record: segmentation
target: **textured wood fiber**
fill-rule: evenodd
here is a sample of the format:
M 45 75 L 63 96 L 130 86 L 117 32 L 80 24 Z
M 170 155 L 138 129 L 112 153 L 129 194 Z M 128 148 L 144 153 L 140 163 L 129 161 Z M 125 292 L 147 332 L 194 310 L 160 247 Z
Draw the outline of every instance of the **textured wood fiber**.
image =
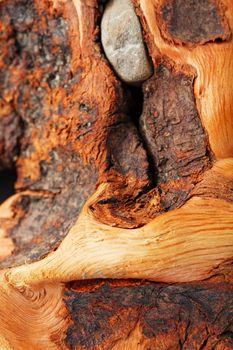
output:
M 204 12 L 190 0 L 177 14 L 177 9 L 183 0 L 135 0 L 134 4 L 142 24 L 145 41 L 154 64 L 155 74 L 143 87 L 144 105 L 140 123 L 133 121 L 132 91 L 118 81 L 102 53 L 98 28 L 104 1 L 84 0 L 45 1 L 3 0 L 0 4 L 1 47 L 0 68 L 1 103 L 0 120 L 0 169 L 10 168 L 15 165 L 17 169 L 17 193 L 0 206 L 0 255 L 1 259 L 0 302 L 0 347 L 4 349 L 120 349 L 206 349 L 227 350 L 232 348 L 232 302 L 233 212 L 232 193 L 233 185 L 232 72 L 232 44 L 233 10 L 231 0 L 217 1 L 202 0 Z M 199 15 L 190 27 L 181 19 L 193 6 Z M 208 9 L 212 10 L 209 23 L 202 22 L 201 32 L 194 32 Z M 182 89 L 185 93 L 185 104 L 182 98 Z

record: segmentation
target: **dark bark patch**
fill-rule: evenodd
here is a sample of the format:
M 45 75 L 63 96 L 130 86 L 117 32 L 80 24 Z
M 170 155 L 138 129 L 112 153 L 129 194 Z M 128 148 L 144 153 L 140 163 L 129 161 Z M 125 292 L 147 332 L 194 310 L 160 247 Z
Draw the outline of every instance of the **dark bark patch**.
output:
M 170 35 L 171 39 L 178 43 L 195 45 L 213 41 L 223 41 L 229 38 L 230 32 L 223 14 L 222 8 L 219 8 L 215 0 L 170 0 L 172 1 L 167 1 L 162 5 L 161 12 L 162 22 L 165 26 L 165 37 L 167 33 Z
M 22 124 L 19 116 L 12 109 L 9 114 L 0 116 L 0 171 L 4 169 L 8 169 L 12 168 L 16 160 L 19 153 L 19 140 L 22 135 Z M 2 113 L 4 113 L 4 106 L 8 111 L 9 104 L 4 102 L 3 101 L 3 106 Z M 0 106 L 2 100 L 0 95 Z M 1 96 L 1 91 L 0 94 Z
M 18 265 L 25 263 L 25 258 L 27 262 L 35 261 L 41 259 L 58 246 L 76 220 L 80 212 L 83 205 L 87 199 L 94 191 L 98 175 L 91 164 L 85 166 L 78 155 L 64 149 L 56 150 L 56 157 L 49 163 L 44 163 L 44 167 L 47 175 L 46 180 L 39 183 L 43 186 L 43 191 L 40 191 L 35 184 L 34 186 L 37 191 L 34 195 L 22 195 L 13 209 L 18 214 L 18 221 L 14 228 L 8 233 L 16 247 L 13 255 L 0 263 L 0 267 L 6 267 Z
M 21 117 L 25 123 L 42 123 L 44 114 L 43 107 L 43 101 L 49 88 L 55 88 L 64 85 L 69 78 L 70 66 L 70 52 L 68 36 L 68 26 L 67 21 L 60 16 L 49 15 L 48 12 L 39 13 L 36 8 L 34 0 L 20 0 L 16 2 L 6 1 L 0 8 L 0 17 L 1 25 L 5 29 L 0 39 L 1 55 L 0 86 L 2 94 L 2 101 L 8 107 L 8 114 L 12 115 L 14 108 Z
M 157 169 L 157 183 L 161 192 L 161 199 L 164 209 L 172 209 L 181 205 L 185 200 L 200 175 L 210 164 L 210 160 L 208 146 L 208 141 L 200 120 L 196 106 L 193 89 L 194 76 L 186 74 L 182 72 L 176 72 L 171 68 L 164 65 L 160 65 L 152 78 L 144 83 L 144 107 L 140 122 L 141 126 L 141 132 L 148 150 L 155 169 Z
M 145 179 L 146 182 L 148 178 L 148 165 L 147 156 L 136 128 L 131 121 L 129 121 L 115 126 L 110 127 L 107 138 L 107 163 L 109 168 L 113 168 L 116 172 L 124 176 L 131 173 L 137 178 Z
M 120 340 L 126 339 L 138 323 L 141 330 L 141 340 L 148 342 L 148 348 L 165 350 L 170 349 L 200 349 L 204 341 L 209 341 L 210 348 L 214 348 L 214 345 L 221 341 L 228 345 L 232 341 L 231 325 L 233 314 L 231 310 L 233 306 L 232 301 L 232 285 L 225 282 L 169 285 L 150 283 L 139 283 L 113 282 L 101 282 L 95 289 L 92 284 L 90 289 L 78 286 L 78 284 L 70 285 L 65 289 L 64 299 L 70 315 L 72 323 L 67 332 L 66 343 L 70 349 L 109 349 Z

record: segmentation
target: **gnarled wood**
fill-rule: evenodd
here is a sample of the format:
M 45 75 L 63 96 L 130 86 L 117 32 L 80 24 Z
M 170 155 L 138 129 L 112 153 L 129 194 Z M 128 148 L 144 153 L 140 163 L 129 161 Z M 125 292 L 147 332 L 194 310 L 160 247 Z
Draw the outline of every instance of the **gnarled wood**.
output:
M 44 281 L 49 282 L 65 282 L 75 280 L 98 278 L 138 278 L 166 282 L 187 282 L 206 279 L 210 277 L 217 266 L 233 257 L 233 236 L 232 232 L 233 222 L 233 199 L 209 198 L 207 192 L 204 198 L 195 195 L 181 208 L 162 215 L 141 228 L 131 230 L 111 227 L 100 223 L 93 218 L 91 208 L 98 198 L 99 193 L 105 190 L 105 186 L 102 186 L 93 197 L 85 205 L 77 221 L 59 247 L 56 252 L 52 253 L 45 259 L 32 264 L 12 269 L 7 274 L 7 278 L 10 283 L 17 286 L 40 283 Z M 226 160 L 216 164 L 207 174 L 208 178 L 215 184 L 215 176 L 223 173 L 229 174 L 233 173 L 233 160 Z M 230 180 L 230 188 L 232 188 L 233 180 L 231 175 Z M 222 178 L 224 184 L 224 174 Z
M 232 301 L 233 221 L 233 138 L 232 107 L 233 44 L 232 40 L 233 6 L 231 0 L 186 0 L 133 0 L 134 5 L 142 26 L 145 42 L 154 65 L 154 75 L 144 83 L 140 92 L 124 85 L 116 78 L 101 49 L 99 31 L 99 25 L 105 2 L 93 0 L 41 0 L 1 0 L 0 5 L 1 48 L 0 63 L 1 110 L 0 115 L 0 169 L 17 166 L 17 193 L 0 206 L 0 347 L 4 349 L 152 349 L 232 349 L 232 323 L 230 309 Z M 135 120 L 135 100 L 140 94 L 143 99 L 142 111 L 139 120 Z

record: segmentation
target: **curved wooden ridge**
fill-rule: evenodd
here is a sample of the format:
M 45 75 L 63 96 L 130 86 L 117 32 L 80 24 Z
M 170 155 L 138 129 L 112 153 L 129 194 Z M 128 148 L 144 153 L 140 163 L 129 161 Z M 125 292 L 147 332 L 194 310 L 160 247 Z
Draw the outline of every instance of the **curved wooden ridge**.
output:
M 11 269 L 6 273 L 7 279 L 11 284 L 18 286 L 43 282 L 66 282 L 74 280 L 100 278 L 137 278 L 168 282 L 187 282 L 210 278 L 215 268 L 232 257 L 233 237 L 232 233 L 233 221 L 233 204 L 232 198 L 221 198 L 221 193 L 216 193 L 215 198 L 210 198 L 203 184 L 204 191 L 199 196 L 195 195 L 180 208 L 160 216 L 141 228 L 135 229 L 125 229 L 110 227 L 97 221 L 93 216 L 91 209 L 92 205 L 98 200 L 99 193 L 105 190 L 106 185 L 102 185 L 92 198 L 86 203 L 78 219 L 56 251 L 41 261 Z M 211 180 L 216 185 L 215 176 L 224 180 L 226 174 L 226 187 L 229 180 L 227 192 L 232 188 L 233 159 L 228 159 L 217 163 L 206 175 L 208 179 L 208 184 L 211 188 Z M 202 189 L 202 182 L 205 183 L 205 176 L 198 186 Z M 217 188 L 213 187 L 213 191 L 218 192 Z
M 231 0 L 205 0 L 196 2 L 189 0 L 132 0 L 141 23 L 144 39 L 154 66 L 154 75 L 139 88 L 129 88 L 119 81 L 103 54 L 100 43 L 99 26 L 105 2 L 93 0 L 64 0 L 60 1 L 34 0 L 1 0 L 0 5 L 0 90 L 0 170 L 16 164 L 17 172 L 16 194 L 0 205 L 0 349 L 70 349 L 160 349 L 206 349 L 227 350 L 232 348 L 232 323 L 230 311 L 232 302 L 233 220 L 233 91 L 232 87 L 233 71 L 233 4 Z M 135 121 L 136 100 L 141 93 L 143 104 L 139 119 Z

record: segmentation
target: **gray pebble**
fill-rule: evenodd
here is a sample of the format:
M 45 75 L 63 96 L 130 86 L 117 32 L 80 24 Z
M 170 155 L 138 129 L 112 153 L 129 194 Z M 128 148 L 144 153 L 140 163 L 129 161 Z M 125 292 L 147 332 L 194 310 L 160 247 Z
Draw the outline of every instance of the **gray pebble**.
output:
M 101 24 L 101 37 L 103 48 L 108 59 L 118 76 L 125 82 L 131 84 L 139 84 L 150 77 L 153 72 L 152 65 L 144 45 L 140 22 L 134 10 L 134 6 L 130 0 L 110 0 L 107 5 L 104 12 Z

